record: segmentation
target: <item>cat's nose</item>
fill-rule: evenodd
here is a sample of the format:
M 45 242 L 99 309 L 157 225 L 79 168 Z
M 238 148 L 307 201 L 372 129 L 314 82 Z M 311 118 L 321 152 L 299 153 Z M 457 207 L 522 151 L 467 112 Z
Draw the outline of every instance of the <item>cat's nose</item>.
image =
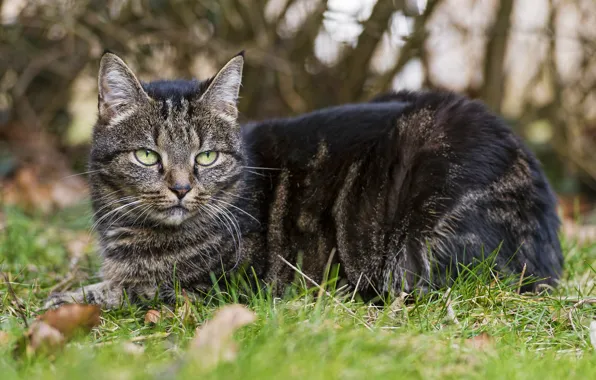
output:
M 178 198 L 178 199 L 182 199 L 191 189 L 191 188 L 190 184 L 182 184 L 176 183 L 173 187 L 169 187 L 170 190 L 175 193 Z

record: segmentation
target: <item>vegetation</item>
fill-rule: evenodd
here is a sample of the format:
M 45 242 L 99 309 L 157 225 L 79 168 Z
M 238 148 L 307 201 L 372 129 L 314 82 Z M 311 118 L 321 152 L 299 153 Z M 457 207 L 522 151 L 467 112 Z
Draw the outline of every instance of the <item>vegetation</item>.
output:
M 233 285 L 213 294 L 203 303 L 191 303 L 183 300 L 167 314 L 162 310 L 156 324 L 145 323 L 147 310 L 131 307 L 103 313 L 100 326 L 68 343 L 64 349 L 47 355 L 24 356 L 12 353 L 17 341 L 26 331 L 25 320 L 30 323 L 39 312 L 43 299 L 55 285 L 76 286 L 81 282 L 91 282 L 99 264 L 91 243 L 93 235 L 88 232 L 89 222 L 85 205 L 50 216 L 30 217 L 13 208 L 4 208 L 0 245 L 3 275 L 7 281 L 0 284 L 0 371 L 2 379 L 55 378 L 81 379 L 110 378 L 120 379 L 173 378 L 356 378 L 445 378 L 496 379 L 593 378 L 596 374 L 596 353 L 590 341 L 589 326 L 596 310 L 596 245 L 579 246 L 565 241 L 566 267 L 562 285 L 550 294 L 517 294 L 518 281 L 490 281 L 490 271 L 470 269 L 452 288 L 432 293 L 405 303 L 400 300 L 384 305 L 365 305 L 350 293 L 329 282 L 326 286 L 329 296 L 316 287 L 296 289 L 296 295 L 283 300 L 270 298 L 266 292 L 256 292 L 248 299 L 240 298 Z M 257 314 L 256 321 L 236 332 L 238 353 L 234 360 L 221 362 L 214 367 L 202 366 L 200 360 L 177 366 L 186 353 L 197 326 L 202 326 L 222 305 L 241 301 Z
M 588 330 L 596 311 L 596 213 L 594 208 L 596 171 L 595 23 L 596 3 L 592 0 L 525 0 L 473 1 L 445 0 L 177 0 L 54 0 L 0 0 L 0 379 L 27 379 L 268 378 L 408 378 L 507 379 L 596 378 L 596 353 Z M 102 313 L 99 326 L 46 355 L 22 353 L 23 339 L 49 292 L 94 282 L 99 264 L 94 245 L 90 205 L 78 203 L 89 196 L 84 177 L 72 174 L 84 170 L 97 104 L 96 76 L 99 57 L 105 48 L 120 53 L 143 78 L 207 77 L 238 51 L 247 50 L 240 111 L 243 120 L 297 114 L 328 105 L 366 100 L 383 91 L 400 88 L 447 88 L 481 100 L 508 120 L 540 158 L 561 200 L 566 264 L 561 286 L 549 294 L 518 294 L 519 279 L 496 281 L 486 267 L 470 271 L 451 287 L 415 299 L 366 304 L 332 280 L 322 285 L 329 295 L 302 278 L 292 297 L 274 300 L 264 290 L 244 299 L 234 284 L 211 294 L 203 303 L 192 303 L 181 294 L 180 303 L 169 311 L 153 304 L 161 318 L 148 318 L 147 311 L 136 307 Z M 241 302 L 257 314 L 254 322 L 235 331 L 238 351 L 211 368 L 196 353 L 193 360 L 181 360 L 197 349 L 193 339 L 224 304 Z

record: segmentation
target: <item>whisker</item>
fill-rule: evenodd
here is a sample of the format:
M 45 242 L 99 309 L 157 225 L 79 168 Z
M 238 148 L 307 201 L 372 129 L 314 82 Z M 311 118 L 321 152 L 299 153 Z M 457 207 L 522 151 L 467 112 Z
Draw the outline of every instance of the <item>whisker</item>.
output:
M 101 207 L 92 214 L 92 218 L 93 217 L 97 216 L 101 211 L 114 205 L 120 202 L 125 202 L 136 198 L 133 196 L 126 196 L 128 197 L 117 198 L 119 199 L 113 200 L 111 201 Z
M 241 199 L 248 200 L 252 200 L 252 199 L 245 197 L 243 197 L 237 194 L 232 194 L 234 193 L 227 192 L 223 190 L 219 190 L 223 193 L 227 195 Z
M 235 219 L 231 219 L 228 211 L 216 205 L 212 204 L 205 204 L 205 206 L 214 208 L 217 212 L 218 211 L 224 219 L 226 220 L 222 221 L 217 213 L 215 215 L 218 219 L 224 223 L 234 241 L 236 249 L 236 256 L 238 257 L 240 253 L 241 245 L 241 235 L 239 227 L 237 222 Z M 234 236 L 234 232 L 236 231 L 237 241 Z
M 262 167 L 244 166 L 240 166 L 243 168 L 249 169 L 266 170 L 273 170 L 278 171 L 283 169 L 280 168 L 276 168 Z
M 218 220 L 224 224 L 231 236 L 234 241 L 235 245 L 239 248 L 240 242 L 240 238 L 238 235 L 238 241 L 236 241 L 236 240 L 231 227 L 231 224 L 228 224 L 228 222 L 232 223 L 231 222 L 224 209 L 216 205 L 210 204 L 206 204 L 203 206 L 215 208 L 215 212 L 216 211 L 214 215 Z M 220 217 L 220 214 L 225 219 L 223 221 Z
M 101 221 L 108 217 L 110 217 L 122 209 L 123 209 L 130 206 L 135 205 L 143 201 L 139 200 L 136 200 L 138 201 L 134 201 L 125 204 L 116 208 L 116 209 L 110 211 L 101 217 L 95 222 L 91 228 L 91 232 L 92 232 L 99 226 Z
M 99 172 L 102 170 L 100 169 L 98 170 L 94 170 L 78 173 L 70 175 L 60 178 L 60 180 L 62 180 L 73 177 L 82 176 L 88 174 Z
M 267 175 L 262 173 L 258 173 L 250 170 L 248 170 L 245 172 L 252 174 L 264 177 L 267 177 Z
M 141 203 L 141 204 L 134 207 L 128 210 L 119 217 L 114 221 L 110 223 L 110 225 L 105 229 L 108 230 L 115 224 L 124 217 L 134 211 L 146 205 L 144 204 Z
M 230 203 L 224 201 L 220 199 L 213 197 L 212 200 L 220 202 L 234 208 L 248 216 L 260 224 L 260 221 L 256 218 L 244 210 Z
M 150 210 L 151 210 L 152 206 L 151 204 L 147 204 L 146 203 L 145 208 L 143 208 L 137 217 L 132 223 L 132 225 L 136 225 L 136 223 L 141 216 L 146 212 Z

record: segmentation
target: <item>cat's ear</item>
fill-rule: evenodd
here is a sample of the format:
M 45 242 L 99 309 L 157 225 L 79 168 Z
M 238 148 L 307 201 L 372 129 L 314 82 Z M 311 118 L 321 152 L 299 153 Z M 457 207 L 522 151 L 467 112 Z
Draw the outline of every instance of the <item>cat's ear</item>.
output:
M 98 78 L 99 94 L 99 114 L 100 118 L 107 120 L 127 110 L 129 110 L 150 99 L 143 89 L 139 81 L 124 61 L 114 54 L 109 52 L 105 52 L 101 59 Z
M 231 117 L 236 118 L 238 114 L 237 103 L 242 77 L 242 73 L 244 62 L 244 52 L 241 52 L 230 60 L 216 75 L 212 80 L 207 89 L 201 97 L 200 100 L 209 106 Z

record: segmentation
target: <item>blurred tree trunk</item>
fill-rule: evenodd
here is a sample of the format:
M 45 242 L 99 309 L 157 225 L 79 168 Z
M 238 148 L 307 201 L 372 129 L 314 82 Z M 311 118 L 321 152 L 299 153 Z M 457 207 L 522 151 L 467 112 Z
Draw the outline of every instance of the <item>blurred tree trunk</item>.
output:
M 504 92 L 505 75 L 504 74 L 504 65 L 506 53 L 514 1 L 512 0 L 500 0 L 496 19 L 492 27 L 489 31 L 489 38 L 486 50 L 483 74 L 484 81 L 480 96 L 489 107 L 494 111 L 500 113 Z
M 393 1 L 389 0 L 379 0 L 375 5 L 369 18 L 363 25 L 363 30 L 358 39 L 356 46 L 346 53 L 339 66 L 339 71 L 343 79 L 338 101 L 342 103 L 350 102 L 361 98 L 364 91 L 364 85 L 366 80 L 369 75 L 369 67 L 375 51 L 389 25 L 389 23 L 396 9 Z

